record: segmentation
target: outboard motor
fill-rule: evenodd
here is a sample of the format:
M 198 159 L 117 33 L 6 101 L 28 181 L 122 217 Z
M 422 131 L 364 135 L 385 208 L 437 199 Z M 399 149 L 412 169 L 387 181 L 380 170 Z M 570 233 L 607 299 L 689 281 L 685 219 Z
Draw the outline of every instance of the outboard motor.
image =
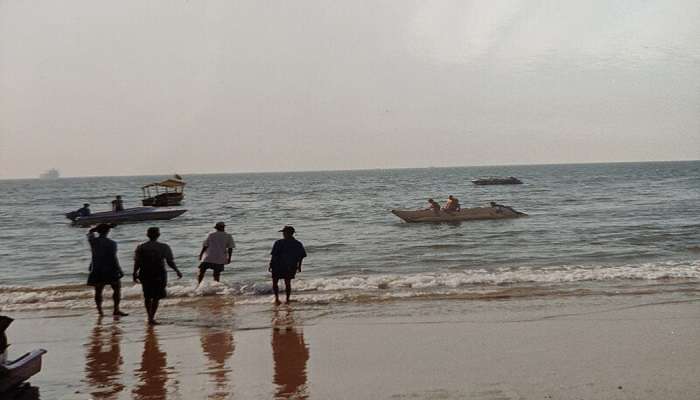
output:
M 79 215 L 80 214 L 76 211 L 72 211 L 65 214 L 66 218 L 70 219 L 71 221 L 75 221 Z

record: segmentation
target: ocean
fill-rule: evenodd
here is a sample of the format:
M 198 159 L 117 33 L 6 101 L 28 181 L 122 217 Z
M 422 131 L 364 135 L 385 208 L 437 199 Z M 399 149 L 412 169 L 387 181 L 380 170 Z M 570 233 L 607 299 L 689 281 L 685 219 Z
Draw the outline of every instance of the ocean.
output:
M 125 301 L 140 305 L 140 287 L 130 282 L 133 252 L 151 225 L 161 227 L 161 240 L 172 247 L 176 262 L 186 277 L 177 281 L 171 272 L 168 303 L 195 302 L 214 296 L 223 296 L 239 305 L 270 303 L 271 287 L 267 270 L 270 250 L 283 225 L 293 225 L 307 250 L 302 272 L 294 282 L 296 301 L 309 304 L 366 303 L 419 299 L 492 299 L 660 293 L 700 295 L 700 161 L 402 169 L 314 172 L 187 175 L 184 207 L 189 211 L 175 220 L 126 224 L 114 228 L 109 236 L 118 243 L 119 258 L 126 275 L 123 281 Z M 93 212 L 108 210 L 114 195 L 122 195 L 128 208 L 140 205 L 142 185 L 167 178 L 160 176 L 0 180 L 0 312 L 16 311 L 93 308 L 91 288 L 86 286 L 90 252 L 85 236 L 87 229 L 71 226 L 63 214 L 89 202 Z M 404 223 L 389 210 L 426 208 L 429 196 L 443 203 L 449 194 L 458 197 L 463 207 L 482 206 L 493 200 L 529 214 L 527 218 L 449 223 Z M 214 284 L 209 274 L 200 288 L 196 286 L 197 259 L 203 239 L 221 219 L 236 241 L 232 264 L 227 266 L 220 284 Z M 483 176 L 517 176 L 524 185 L 474 186 L 469 180 Z

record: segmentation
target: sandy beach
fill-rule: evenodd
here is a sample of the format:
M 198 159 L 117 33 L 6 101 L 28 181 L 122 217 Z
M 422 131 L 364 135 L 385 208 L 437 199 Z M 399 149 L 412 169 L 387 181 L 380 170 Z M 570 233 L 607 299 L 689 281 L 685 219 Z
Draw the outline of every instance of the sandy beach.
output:
M 417 300 L 365 304 L 283 305 L 240 306 L 215 295 L 195 304 L 162 308 L 160 326 L 147 328 L 142 310 L 132 308 L 130 316 L 116 320 L 111 317 L 98 318 L 90 312 L 52 312 L 18 315 L 9 333 L 13 355 L 39 346 L 48 350 L 43 371 L 31 381 L 42 399 L 243 399 L 272 398 L 321 399 L 687 399 L 700 397 L 700 345 L 700 298 L 669 294 L 649 296 L 619 296 L 489 301 Z

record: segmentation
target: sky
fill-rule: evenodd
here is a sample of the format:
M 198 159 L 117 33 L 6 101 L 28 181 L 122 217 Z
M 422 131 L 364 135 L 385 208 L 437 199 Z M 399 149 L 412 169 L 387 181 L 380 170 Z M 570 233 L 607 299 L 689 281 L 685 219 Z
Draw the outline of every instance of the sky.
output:
M 288 1 L 76 0 L 50 1 L 0 0 L 0 179 L 33 177 L 50 168 L 58 168 L 63 176 L 96 176 L 317 170 L 700 159 L 700 4 L 697 0 L 543 1 L 310 0 Z

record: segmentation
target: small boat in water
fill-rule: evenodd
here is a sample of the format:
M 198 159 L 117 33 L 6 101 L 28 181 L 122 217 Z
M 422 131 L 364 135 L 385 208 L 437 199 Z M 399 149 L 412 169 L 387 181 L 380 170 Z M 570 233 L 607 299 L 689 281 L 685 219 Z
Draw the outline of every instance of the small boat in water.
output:
M 143 195 L 142 202 L 143 206 L 167 207 L 180 205 L 184 197 L 184 186 L 187 184 L 182 180 L 181 176 L 176 174 L 173 179 L 168 179 L 163 181 L 149 184 L 142 187 Z
M 475 220 L 489 220 L 515 218 L 527 216 L 527 214 L 514 210 L 510 207 L 498 205 L 494 207 L 486 207 L 464 208 L 458 211 L 448 211 L 442 210 L 438 211 L 432 210 L 391 210 L 392 213 L 407 222 L 455 222 Z
M 60 178 L 60 173 L 57 169 L 53 168 L 51 169 L 46 171 L 40 174 L 39 178 L 42 179 L 47 180 L 56 179 Z
M 497 185 L 518 184 L 522 184 L 523 182 L 516 178 L 511 176 L 506 178 L 496 177 L 492 177 L 480 178 L 472 180 L 472 183 L 476 185 Z
M 127 208 L 121 211 L 112 211 L 92 213 L 88 216 L 78 216 L 76 212 L 70 212 L 65 214 L 66 218 L 70 219 L 75 226 L 89 226 L 101 223 L 107 223 L 116 224 L 154 220 L 169 220 L 178 217 L 187 211 L 186 209 L 170 208 L 144 207 L 136 207 L 134 208 Z
M 8 361 L 6 350 L 8 346 L 5 331 L 12 321 L 10 317 L 0 316 L 0 397 L 4 398 L 3 394 L 18 386 L 37 373 L 41 370 L 42 362 L 42 357 L 46 350 L 40 349 L 34 350 L 13 361 Z

